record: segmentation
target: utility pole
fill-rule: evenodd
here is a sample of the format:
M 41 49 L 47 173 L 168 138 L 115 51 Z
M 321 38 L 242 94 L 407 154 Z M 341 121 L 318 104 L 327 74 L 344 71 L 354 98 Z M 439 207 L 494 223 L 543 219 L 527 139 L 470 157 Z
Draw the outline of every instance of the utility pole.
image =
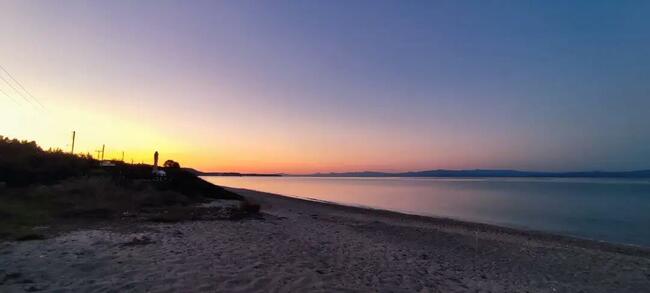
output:
M 75 136 L 76 132 L 74 130 L 72 133 L 72 141 L 71 154 L 74 154 L 75 138 Z
M 101 155 L 101 159 L 103 162 L 104 158 L 105 148 L 105 144 L 102 145 Z
M 124 162 L 124 151 L 122 151 L 122 156 L 121 161 Z

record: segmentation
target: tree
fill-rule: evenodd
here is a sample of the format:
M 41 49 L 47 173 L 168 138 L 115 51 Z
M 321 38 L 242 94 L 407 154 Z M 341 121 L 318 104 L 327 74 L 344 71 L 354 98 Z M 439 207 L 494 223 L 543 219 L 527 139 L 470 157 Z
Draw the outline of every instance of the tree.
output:
M 171 160 L 166 160 L 163 165 L 163 167 L 168 168 L 180 168 L 180 164 L 178 162 Z

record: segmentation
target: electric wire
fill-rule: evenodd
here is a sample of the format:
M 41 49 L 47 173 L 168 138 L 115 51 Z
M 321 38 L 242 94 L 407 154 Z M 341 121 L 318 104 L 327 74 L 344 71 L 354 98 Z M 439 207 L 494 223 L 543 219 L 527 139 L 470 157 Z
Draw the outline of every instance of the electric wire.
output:
M 31 92 L 26 89 L 17 79 L 13 77 L 13 75 L 8 72 L 2 65 L 0 65 L 0 69 L 1 69 L 26 93 L 44 109 L 46 109 L 45 108 L 41 102 L 35 97 L 31 94 Z
M 15 99 L 8 94 L 2 89 L 0 87 L 0 92 L 4 94 L 7 98 L 17 105 L 20 106 L 21 106 Z

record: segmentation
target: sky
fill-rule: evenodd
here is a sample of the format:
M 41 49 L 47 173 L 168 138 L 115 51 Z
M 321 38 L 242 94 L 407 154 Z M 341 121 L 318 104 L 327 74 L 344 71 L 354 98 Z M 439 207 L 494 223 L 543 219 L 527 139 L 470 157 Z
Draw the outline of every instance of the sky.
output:
M 0 65 L 8 72 L 0 71 L 0 107 L 0 135 L 36 141 L 45 148 L 70 149 L 72 130 L 77 131 L 76 152 L 92 153 L 106 145 L 106 158 L 120 158 L 123 151 L 126 161 L 151 162 L 153 152 L 158 149 L 162 160 L 170 159 L 206 171 L 269 172 L 299 173 L 367 170 L 390 171 L 485 168 L 559 171 L 580 170 L 629 170 L 650 168 L 650 1 L 44 1 L 0 1 L 0 6 Z M 30 93 L 25 93 L 12 77 Z

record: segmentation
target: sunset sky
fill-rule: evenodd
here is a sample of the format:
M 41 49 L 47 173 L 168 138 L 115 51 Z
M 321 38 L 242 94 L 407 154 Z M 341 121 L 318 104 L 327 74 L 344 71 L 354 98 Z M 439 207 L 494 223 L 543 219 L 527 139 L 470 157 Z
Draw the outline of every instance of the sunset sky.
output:
M 12 76 L 0 70 L 0 87 L 0 135 L 36 141 L 43 146 L 69 149 L 72 130 L 77 130 L 77 152 L 93 152 L 106 144 L 106 158 L 119 158 L 124 150 L 127 160 L 148 161 L 156 149 L 163 160 L 174 159 L 185 165 L 208 171 L 273 172 L 293 173 L 367 170 L 390 171 L 479 168 L 508 168 L 532 170 L 629 170 L 650 168 L 650 1 L 0 1 L 0 63 Z M 19 81 L 38 101 L 23 92 L 10 77 Z

